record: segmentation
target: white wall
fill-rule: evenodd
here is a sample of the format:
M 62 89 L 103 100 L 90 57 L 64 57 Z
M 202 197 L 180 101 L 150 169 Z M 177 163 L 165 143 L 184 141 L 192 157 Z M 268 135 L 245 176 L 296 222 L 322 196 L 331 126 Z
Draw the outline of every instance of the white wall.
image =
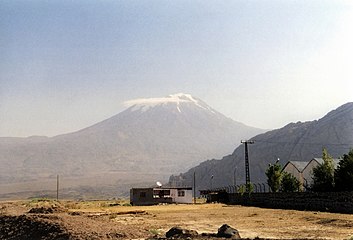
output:
M 313 182 L 312 178 L 313 174 L 313 168 L 317 167 L 320 164 L 315 160 L 311 160 L 305 168 L 302 173 L 303 175 L 303 179 L 304 177 L 307 181 L 306 183 L 310 186 Z
M 192 190 L 179 190 L 180 191 L 184 191 L 185 195 L 186 196 L 180 197 L 178 196 L 178 189 L 171 189 L 171 195 L 173 199 L 173 202 L 178 203 L 192 203 Z
M 292 163 L 288 163 L 290 164 L 287 164 L 285 168 L 282 170 L 291 174 L 295 177 L 296 177 L 299 182 L 302 183 L 303 181 L 302 177 L 302 173 L 298 171 L 298 170 Z

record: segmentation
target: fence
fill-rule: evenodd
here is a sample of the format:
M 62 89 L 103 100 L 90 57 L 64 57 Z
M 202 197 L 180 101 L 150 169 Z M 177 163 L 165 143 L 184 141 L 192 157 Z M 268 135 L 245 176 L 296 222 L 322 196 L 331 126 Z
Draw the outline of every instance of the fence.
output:
M 223 191 L 229 193 L 237 193 L 241 192 L 241 188 L 244 187 L 245 189 L 245 185 L 243 184 L 241 185 L 232 185 L 220 187 L 210 189 L 206 190 L 200 190 L 203 191 L 209 191 L 214 192 Z M 270 192 L 270 189 L 267 183 L 251 183 L 253 188 L 253 193 L 261 193 Z
M 269 208 L 288 209 L 300 210 L 321 211 L 343 213 L 353 213 L 353 192 L 324 192 L 320 193 L 316 192 L 300 192 L 286 193 L 280 192 L 282 193 L 247 193 L 243 194 L 237 193 L 228 193 L 227 200 L 229 204 L 236 204 L 248 206 L 253 206 Z

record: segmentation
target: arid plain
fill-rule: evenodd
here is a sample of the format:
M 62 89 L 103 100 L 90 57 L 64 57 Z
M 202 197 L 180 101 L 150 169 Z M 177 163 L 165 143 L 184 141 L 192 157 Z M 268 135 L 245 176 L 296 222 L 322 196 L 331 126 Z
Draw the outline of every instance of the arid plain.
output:
M 175 226 L 197 231 L 199 233 L 216 233 L 218 228 L 225 223 L 237 229 L 241 237 L 253 239 L 257 237 L 268 239 L 351 239 L 353 235 L 353 215 L 321 212 L 301 211 L 273 209 L 267 209 L 234 205 L 214 204 L 178 205 L 138 206 L 124 206 L 124 203 L 113 201 L 92 201 L 88 202 L 62 201 L 58 202 L 54 201 L 9 201 L 0 203 L 2 224 L 10 224 L 6 216 L 25 216 L 27 220 L 16 218 L 17 220 L 11 222 L 13 230 L 18 233 L 22 231 L 26 222 L 43 222 L 48 229 L 43 231 L 50 231 L 52 224 L 61 231 L 72 239 L 144 239 L 156 236 L 163 237 L 168 230 Z M 53 212 L 38 213 L 27 213 L 32 209 L 46 209 L 53 210 Z M 2 229 L 2 237 L 6 236 Z

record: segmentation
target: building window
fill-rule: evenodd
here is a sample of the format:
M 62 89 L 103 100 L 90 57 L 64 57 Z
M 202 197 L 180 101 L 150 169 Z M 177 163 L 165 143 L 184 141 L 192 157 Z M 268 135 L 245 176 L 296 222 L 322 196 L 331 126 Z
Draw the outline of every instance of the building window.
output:
M 158 189 L 159 190 L 154 190 L 153 193 L 153 197 L 156 198 L 165 198 L 170 197 L 170 190 Z
M 178 197 L 184 197 L 185 195 L 185 191 L 183 190 L 178 190 Z
M 153 193 L 153 197 L 156 198 L 162 198 L 163 196 L 163 192 L 160 190 L 154 190 Z
M 140 192 L 140 198 L 145 198 L 146 196 L 146 192 Z

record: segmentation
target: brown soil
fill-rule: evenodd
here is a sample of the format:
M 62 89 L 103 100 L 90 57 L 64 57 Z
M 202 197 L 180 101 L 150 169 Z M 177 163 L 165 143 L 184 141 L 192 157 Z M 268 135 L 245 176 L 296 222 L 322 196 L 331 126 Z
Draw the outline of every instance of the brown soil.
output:
M 253 239 L 257 237 L 271 239 L 350 239 L 353 234 L 353 215 L 303 211 L 265 209 L 252 207 L 230 206 L 219 204 L 173 205 L 148 206 L 144 207 L 133 206 L 116 206 L 119 204 L 109 204 L 105 202 L 72 202 L 64 201 L 59 204 L 55 202 L 47 202 L 34 205 L 27 202 L 0 202 L 0 239 L 128 239 L 140 239 L 155 238 L 164 239 L 166 231 L 175 226 L 179 226 L 185 229 L 194 230 L 200 234 L 206 232 L 205 236 L 200 236 L 196 239 L 206 239 L 216 233 L 218 228 L 225 223 L 237 229 L 241 237 Z M 29 213 L 30 210 L 36 213 Z

